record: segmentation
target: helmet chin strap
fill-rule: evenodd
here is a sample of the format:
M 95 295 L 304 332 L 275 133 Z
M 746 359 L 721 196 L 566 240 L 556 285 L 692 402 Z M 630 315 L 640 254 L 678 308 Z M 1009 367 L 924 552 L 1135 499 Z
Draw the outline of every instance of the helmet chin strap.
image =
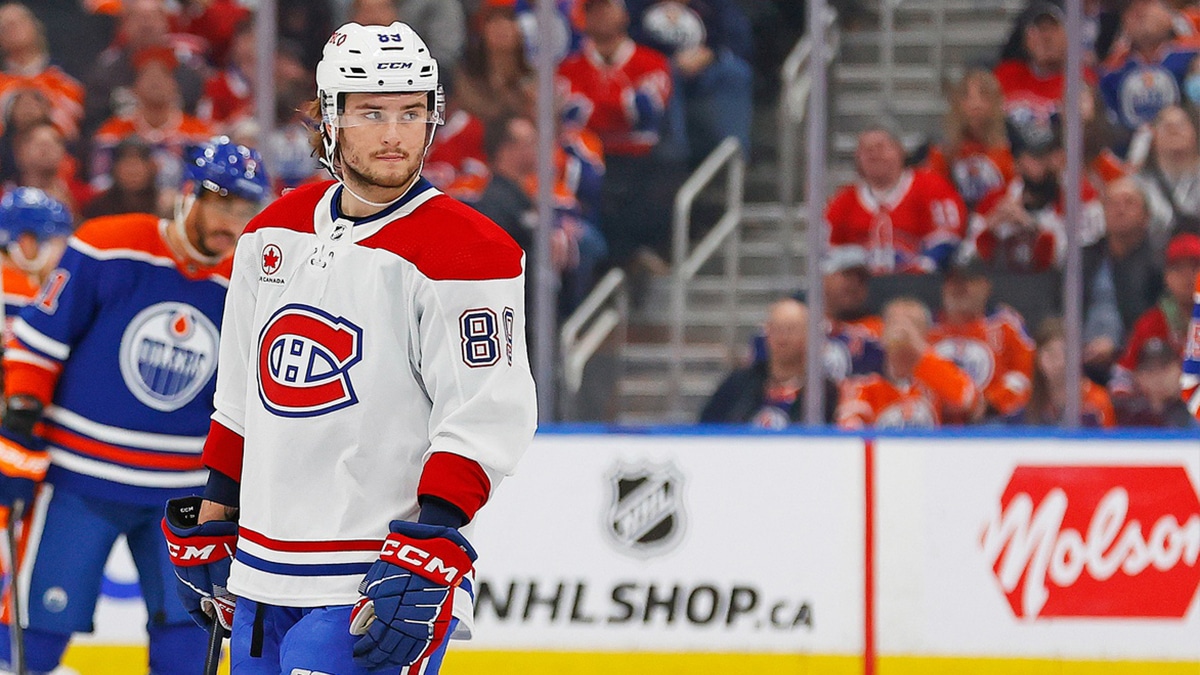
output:
M 323 141 L 326 151 L 326 156 L 318 159 L 318 163 L 329 172 L 333 179 L 341 185 L 343 189 L 359 201 L 369 206 L 382 209 L 391 206 L 403 198 L 417 181 L 413 181 L 407 189 L 394 199 L 386 202 L 376 202 L 366 199 L 350 188 L 342 176 L 341 171 L 337 170 L 331 158 L 335 153 L 340 152 L 336 138 L 336 129 L 330 122 L 324 122 L 323 129 L 326 124 L 334 133 L 323 132 Z M 436 124 L 432 124 L 416 174 L 419 178 L 423 169 L 424 161 L 436 132 Z
M 197 198 L 194 194 L 176 195 L 174 207 L 174 218 L 168 225 L 174 232 L 186 256 L 194 261 L 207 266 L 220 262 L 221 258 L 217 256 L 207 256 L 193 246 L 188 238 L 185 225 L 186 221 L 194 206 Z

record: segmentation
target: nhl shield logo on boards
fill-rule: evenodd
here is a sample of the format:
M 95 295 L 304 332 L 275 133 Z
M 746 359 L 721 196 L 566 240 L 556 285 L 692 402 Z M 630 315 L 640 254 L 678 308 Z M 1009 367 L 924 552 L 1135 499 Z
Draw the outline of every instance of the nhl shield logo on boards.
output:
M 642 557 L 648 557 L 665 553 L 677 545 L 682 538 L 685 524 L 684 504 L 682 498 L 683 475 L 672 465 L 648 466 L 635 466 L 621 465 L 611 474 L 612 497 L 605 524 L 605 530 L 622 551 Z
M 143 309 L 130 322 L 122 337 L 119 362 L 121 374 L 128 389 L 142 403 L 155 410 L 169 412 L 179 409 L 191 402 L 211 379 L 216 367 L 219 333 L 214 324 L 196 308 L 180 302 L 162 302 Z

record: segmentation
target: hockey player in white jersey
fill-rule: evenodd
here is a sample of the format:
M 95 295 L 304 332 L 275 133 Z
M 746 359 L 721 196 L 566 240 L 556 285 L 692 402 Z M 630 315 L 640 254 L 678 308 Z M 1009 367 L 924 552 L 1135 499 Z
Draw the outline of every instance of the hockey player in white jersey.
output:
M 254 219 L 238 245 L 224 318 L 213 419 L 203 456 L 210 473 L 204 497 L 170 502 L 164 523 L 185 602 L 231 627 L 231 667 L 233 675 L 436 673 L 450 635 L 470 637 L 474 551 L 468 542 L 471 519 L 528 446 L 536 424 L 535 394 L 524 341 L 524 259 L 521 249 L 493 222 L 435 189 L 419 173 L 444 107 L 437 66 L 420 37 L 408 25 L 362 26 L 352 23 L 339 28 L 327 42 L 317 73 L 321 158 L 336 180 L 290 191 Z

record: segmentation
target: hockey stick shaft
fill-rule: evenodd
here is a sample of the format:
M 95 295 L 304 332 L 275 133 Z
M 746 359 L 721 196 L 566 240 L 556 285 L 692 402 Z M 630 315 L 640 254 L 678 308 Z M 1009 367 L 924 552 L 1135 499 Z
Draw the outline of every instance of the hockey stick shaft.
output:
M 15 675 L 27 675 L 24 651 L 23 628 L 21 622 L 21 607 L 17 580 L 19 576 L 16 528 L 21 521 L 25 506 L 23 500 L 17 499 L 11 506 L 6 527 L 7 559 L 5 563 L 9 576 L 10 622 L 9 626 L 11 667 Z
M 209 633 L 209 640 L 204 669 L 204 675 L 216 675 L 219 665 L 224 635 L 224 630 L 219 621 L 214 618 L 210 624 Z

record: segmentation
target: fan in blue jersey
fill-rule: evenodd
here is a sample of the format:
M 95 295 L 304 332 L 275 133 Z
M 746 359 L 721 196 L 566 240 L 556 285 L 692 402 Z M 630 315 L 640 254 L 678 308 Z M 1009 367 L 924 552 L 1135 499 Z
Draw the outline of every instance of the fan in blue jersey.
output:
M 11 322 L 23 307 L 31 301 L 48 273 L 58 264 L 73 228 L 73 219 L 66 207 L 37 188 L 18 187 L 5 194 L 0 200 L 0 262 L 3 271 L 4 313 L 5 320 L 4 341 L 11 337 L 10 328 Z
M 15 587 L 21 602 L 26 672 L 47 673 L 56 669 L 73 633 L 93 631 L 93 616 L 107 558 L 118 537 L 124 536 L 134 559 L 149 618 L 149 671 L 157 675 L 189 675 L 201 672 L 207 639 L 174 592 L 175 576 L 160 525 L 162 500 L 195 492 L 205 482 L 200 456 L 212 406 L 219 332 L 235 243 L 268 194 L 268 183 L 258 153 L 221 137 L 209 142 L 193 163 L 189 189 L 170 220 L 143 213 L 108 216 L 84 222 L 70 239 L 59 263 L 47 276 L 37 297 L 14 319 L 13 340 L 4 356 L 6 411 L 0 424 L 0 505 L 28 504 L 19 574 Z M 0 630 L 0 667 L 11 659 L 8 625 Z
M 470 637 L 475 553 L 468 542 L 472 519 L 529 445 L 536 423 L 536 398 L 525 345 L 524 258 L 521 248 L 495 223 L 436 189 L 419 174 L 443 108 L 437 63 L 412 27 L 397 22 L 387 26 L 348 23 L 331 35 L 316 73 L 320 135 L 319 158 L 336 179 L 291 190 L 252 221 L 237 247 L 226 306 L 212 424 L 202 456 L 210 472 L 203 496 L 168 502 L 164 524 L 181 581 L 179 591 L 202 623 L 232 620 L 230 658 L 232 675 L 272 675 L 302 673 L 435 675 L 450 636 Z

